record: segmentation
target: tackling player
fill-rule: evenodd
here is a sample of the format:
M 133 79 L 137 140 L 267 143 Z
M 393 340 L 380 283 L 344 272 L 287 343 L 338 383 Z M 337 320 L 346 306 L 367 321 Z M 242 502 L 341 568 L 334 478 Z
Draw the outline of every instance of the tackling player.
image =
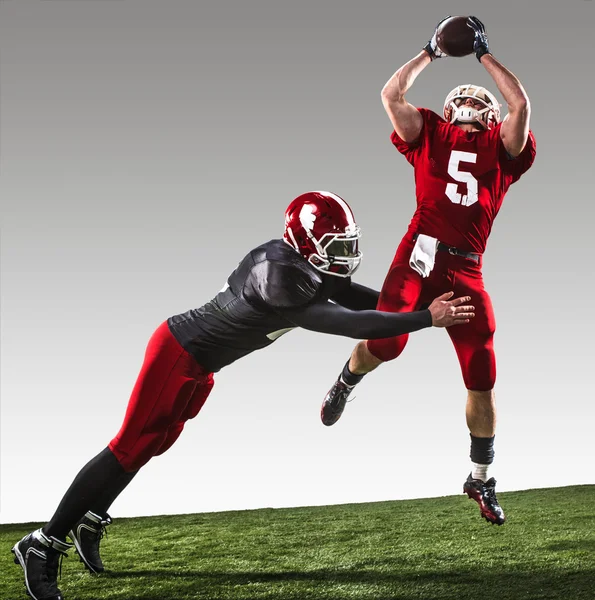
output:
M 286 209 L 284 238 L 267 242 L 248 253 L 229 277 L 226 286 L 210 301 L 199 308 L 171 317 L 157 328 L 148 344 L 143 365 L 130 399 L 122 427 L 105 449 L 83 467 L 69 488 L 49 523 L 26 536 L 13 547 L 15 562 L 23 567 L 27 589 L 33 600 L 63 600 L 56 583 L 60 559 L 73 546 L 65 540 L 69 536 L 82 560 L 91 573 L 104 571 L 99 549 L 105 527 L 112 522 L 107 511 L 142 466 L 171 447 L 182 432 L 186 421 L 195 417 L 202 408 L 213 386 L 213 374 L 242 357 L 271 344 L 281 335 L 296 327 L 359 339 L 388 337 L 416 331 L 431 326 L 445 327 L 469 322 L 475 314 L 467 296 L 450 301 L 452 292 L 440 295 L 427 309 L 404 314 L 377 311 L 378 292 L 352 282 L 351 276 L 359 266 L 362 255 L 358 248 L 360 230 L 347 203 L 337 195 L 326 192 L 309 192 L 298 197 Z
M 417 77 L 432 61 L 446 55 L 436 44 L 436 34 L 419 54 L 396 71 L 382 89 L 382 101 L 394 128 L 390 140 L 414 167 L 417 207 L 408 229 L 398 248 L 383 285 L 377 307 L 380 311 L 415 311 L 442 291 L 453 289 L 456 295 L 471 295 L 476 309 L 476 317 L 468 327 L 447 330 L 457 353 L 467 393 L 466 420 L 470 433 L 472 470 L 464 485 L 464 492 L 478 502 L 482 516 L 492 523 L 503 524 L 506 519 L 495 495 L 496 479 L 487 477 L 488 467 L 493 462 L 496 419 L 494 388 L 496 369 L 493 341 L 495 326 L 494 310 L 482 278 L 482 258 L 492 226 L 509 186 L 531 167 L 535 156 L 535 140 L 529 128 L 530 102 L 518 78 L 490 54 L 484 26 L 476 17 L 469 17 L 466 24 L 474 30 L 475 39 L 473 48 L 477 58 L 490 75 L 508 105 L 508 115 L 501 122 L 499 103 L 487 89 L 474 85 L 460 85 L 449 93 L 444 103 L 443 118 L 430 110 L 412 106 L 404 97 Z M 368 373 L 384 362 L 397 358 L 406 346 L 408 335 L 364 341 L 357 345 L 339 377 L 324 399 L 320 415 L 325 425 L 332 425 L 340 418 L 353 387 Z

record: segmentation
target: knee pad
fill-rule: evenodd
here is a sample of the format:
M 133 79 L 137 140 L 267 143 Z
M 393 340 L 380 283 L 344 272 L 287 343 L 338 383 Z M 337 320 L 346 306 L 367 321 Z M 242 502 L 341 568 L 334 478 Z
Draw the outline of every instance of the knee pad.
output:
M 184 426 L 183 422 L 173 424 L 165 433 L 165 436 L 160 446 L 154 455 L 157 456 L 161 455 L 171 448 L 177 440 L 181 434 L 183 430 Z
M 385 362 L 396 359 L 401 354 L 406 345 L 408 338 L 408 334 L 404 334 L 396 337 L 373 340 L 368 340 L 366 343 L 368 349 L 372 355 Z
M 126 472 L 136 471 L 149 462 L 150 459 L 158 454 L 160 449 L 167 439 L 167 431 L 159 431 L 161 432 L 147 433 L 140 436 L 130 448 L 122 448 L 117 438 L 113 439 L 108 446 Z
M 214 384 L 214 380 L 211 374 L 205 381 L 198 384 L 189 400 L 181 418 L 184 421 L 195 418 L 203 407 L 212 390 Z
M 496 379 L 496 363 L 493 348 L 491 345 L 473 351 L 468 353 L 461 353 L 461 367 L 464 381 L 467 389 L 481 391 L 488 391 L 494 388 Z

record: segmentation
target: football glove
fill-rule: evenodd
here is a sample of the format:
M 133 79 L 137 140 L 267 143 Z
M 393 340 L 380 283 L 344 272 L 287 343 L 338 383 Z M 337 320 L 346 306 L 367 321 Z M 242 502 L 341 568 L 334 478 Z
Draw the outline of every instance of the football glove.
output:
M 438 58 L 445 57 L 450 56 L 439 48 L 436 40 L 437 36 L 437 32 L 441 23 L 443 23 L 446 19 L 450 18 L 450 14 L 444 18 L 436 25 L 435 30 L 433 36 L 423 48 L 429 55 L 432 61 Z
M 488 39 L 484 25 L 476 16 L 469 16 L 467 19 L 467 25 L 474 31 L 475 37 L 473 48 L 477 58 L 481 63 L 481 57 L 486 54 L 490 54 Z

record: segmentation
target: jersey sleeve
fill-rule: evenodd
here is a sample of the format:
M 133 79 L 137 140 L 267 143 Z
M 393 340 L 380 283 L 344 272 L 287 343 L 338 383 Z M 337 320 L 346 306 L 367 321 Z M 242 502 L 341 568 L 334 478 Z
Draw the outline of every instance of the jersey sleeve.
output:
M 432 326 L 432 317 L 429 309 L 405 313 L 393 313 L 370 310 L 354 311 L 327 301 L 317 301 L 299 309 L 286 310 L 281 314 L 291 322 L 298 326 L 315 332 L 338 335 L 358 339 L 377 339 L 396 336 L 417 331 Z
M 309 273 L 294 266 L 285 264 L 281 262 L 272 260 L 265 260 L 255 265 L 246 280 L 244 286 L 244 295 L 249 302 L 262 308 L 264 307 L 274 310 L 297 308 L 304 306 L 316 298 L 322 281 L 314 277 Z
M 415 162 L 422 149 L 431 139 L 435 130 L 436 124 L 440 121 L 440 117 L 431 110 L 424 108 L 418 108 L 423 120 L 422 128 L 419 137 L 414 141 L 409 143 L 404 141 L 393 129 L 391 136 L 391 141 L 398 151 L 405 156 L 409 163 L 415 166 Z
M 516 157 L 512 158 L 507 152 L 502 142 L 500 142 L 500 165 L 503 173 L 510 178 L 510 184 L 518 181 L 523 174 L 531 167 L 535 159 L 536 151 L 536 142 L 532 131 L 529 131 L 527 141 L 521 153 Z

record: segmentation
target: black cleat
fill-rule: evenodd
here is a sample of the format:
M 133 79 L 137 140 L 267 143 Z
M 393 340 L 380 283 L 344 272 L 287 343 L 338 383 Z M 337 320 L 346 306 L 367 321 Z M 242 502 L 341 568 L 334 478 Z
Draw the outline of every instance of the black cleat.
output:
M 469 498 L 474 500 L 479 504 L 481 516 L 489 522 L 493 524 L 502 525 L 505 521 L 505 516 L 503 511 L 498 502 L 495 491 L 496 481 L 493 477 L 486 482 L 478 479 L 473 479 L 470 473 L 463 487 L 463 492 L 467 494 Z
M 321 420 L 324 425 L 330 426 L 336 423 L 342 415 L 350 394 L 354 386 L 349 386 L 339 379 L 333 385 L 325 397 L 321 409 Z
M 27 535 L 12 547 L 15 564 L 20 564 L 24 572 L 27 591 L 33 600 L 63 600 L 63 596 L 57 586 L 57 579 L 62 557 L 67 556 L 66 552 L 73 546 L 52 537 L 46 536 L 40 529 Z
M 69 533 L 69 537 L 72 539 L 77 553 L 80 557 L 81 562 L 88 568 L 91 573 L 100 573 L 104 571 L 104 566 L 100 556 L 99 548 L 101 539 L 106 533 L 105 528 L 113 522 L 108 514 L 104 518 L 90 511 L 80 519 Z

